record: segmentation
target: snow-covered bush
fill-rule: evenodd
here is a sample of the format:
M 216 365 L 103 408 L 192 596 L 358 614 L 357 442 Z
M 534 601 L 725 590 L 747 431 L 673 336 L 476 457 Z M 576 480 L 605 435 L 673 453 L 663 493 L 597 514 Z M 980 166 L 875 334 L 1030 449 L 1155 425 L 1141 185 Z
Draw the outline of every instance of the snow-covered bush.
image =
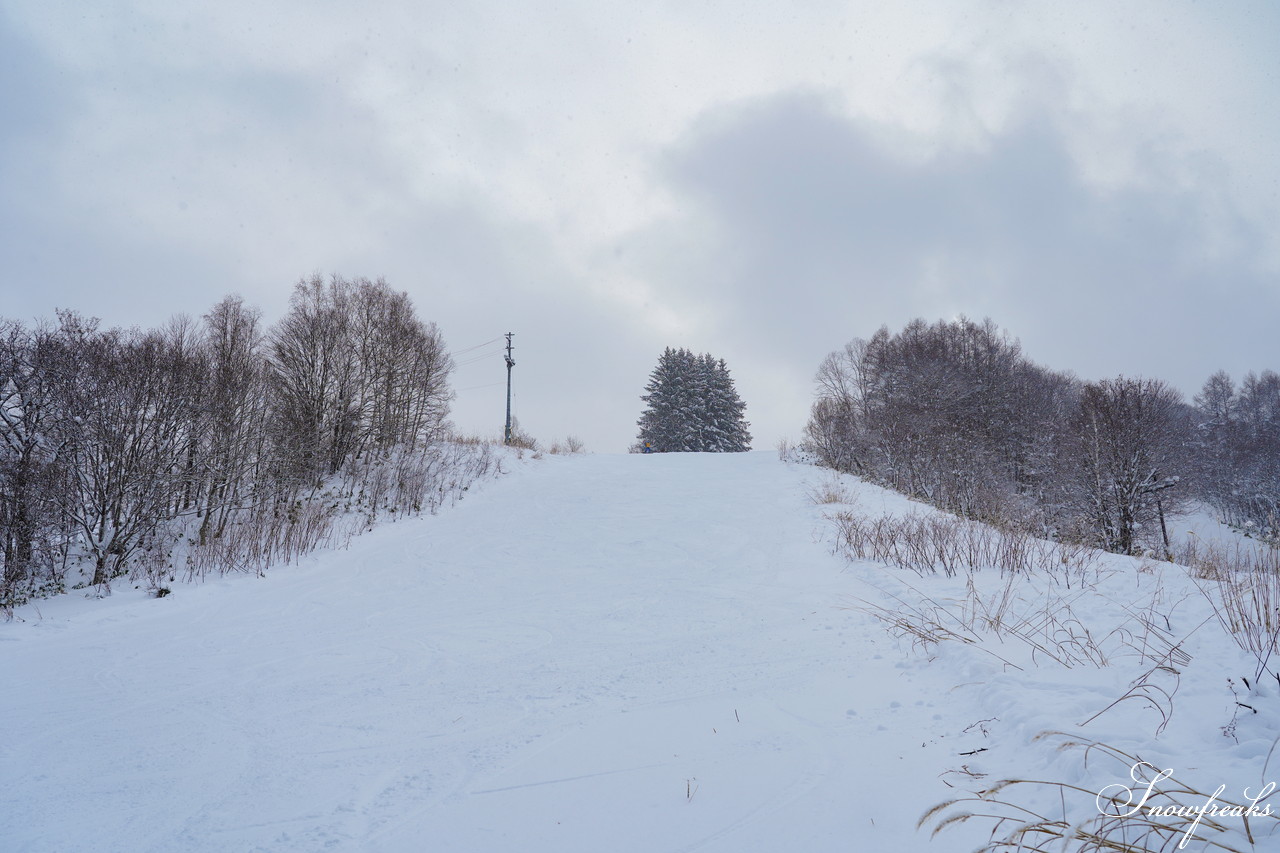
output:
M 942 573 L 950 577 L 962 572 L 991 569 L 1010 574 L 1041 572 L 1065 578 L 1069 586 L 1072 577 L 1082 577 L 1095 565 L 1097 554 L 1094 549 L 1071 542 L 1054 542 L 1033 536 L 1030 532 L 1013 527 L 1001 529 L 986 524 L 936 512 L 914 514 L 869 516 L 846 510 L 831 517 L 837 527 L 837 548 L 850 559 L 869 560 L 922 573 Z

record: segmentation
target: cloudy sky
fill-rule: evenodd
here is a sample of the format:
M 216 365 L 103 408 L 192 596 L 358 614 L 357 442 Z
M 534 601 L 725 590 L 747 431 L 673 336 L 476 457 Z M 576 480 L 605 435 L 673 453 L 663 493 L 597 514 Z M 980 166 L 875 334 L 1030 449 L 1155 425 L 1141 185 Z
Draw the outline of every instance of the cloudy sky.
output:
M 576 433 L 593 451 L 622 451 L 633 439 L 643 385 L 663 346 L 682 346 L 726 358 L 746 402 L 758 448 L 801 437 L 818 362 L 847 341 L 908 320 L 991 316 L 1038 362 L 1092 379 L 1124 374 L 1162 377 L 1191 394 L 1213 370 L 1280 369 L 1280 7 L 1271 2 L 967 2 L 496 2 L 241 2 L 0 0 L 0 315 L 31 320 L 70 307 L 114 325 L 158 325 L 177 312 L 199 316 L 227 293 L 239 293 L 274 320 L 285 310 L 293 283 L 314 273 L 385 278 L 439 325 L 457 357 L 455 420 L 466 431 L 498 435 L 505 405 L 500 335 L 515 332 L 515 410 L 527 430 L 545 441 Z

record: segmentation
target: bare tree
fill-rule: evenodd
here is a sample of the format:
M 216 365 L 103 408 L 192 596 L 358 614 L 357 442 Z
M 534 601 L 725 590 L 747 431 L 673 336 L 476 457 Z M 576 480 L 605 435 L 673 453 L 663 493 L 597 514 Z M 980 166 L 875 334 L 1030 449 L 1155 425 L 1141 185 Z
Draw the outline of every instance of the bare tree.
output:
M 264 337 L 259 327 L 260 311 L 246 306 L 238 296 L 228 296 L 212 308 L 204 317 L 203 351 L 207 366 L 207 383 L 200 396 L 204 423 L 203 442 L 199 450 L 202 485 L 199 510 L 202 517 L 198 538 L 200 545 L 222 535 L 235 512 L 252 504 L 265 490 L 263 480 L 268 475 L 266 362 L 262 350 Z
M 1200 465 L 1199 487 L 1202 496 L 1219 511 L 1227 522 L 1270 540 L 1280 541 L 1280 376 L 1271 371 L 1247 374 L 1237 391 L 1229 376 L 1220 370 L 1211 376 L 1195 399 L 1197 414 L 1197 443 Z
M 189 535 L 205 561 L 262 565 L 273 554 L 298 552 L 298 542 L 321 542 L 335 506 L 298 494 L 335 478 L 353 506 L 367 513 L 432 510 L 490 465 L 488 450 L 448 448 L 439 441 L 448 429 L 451 359 L 436 325 L 420 321 L 407 294 L 393 291 L 385 281 L 312 278 L 297 283 L 289 312 L 268 334 L 261 329 L 260 313 L 235 296 L 224 299 L 198 322 L 180 315 L 156 331 L 107 329 L 73 312 L 59 312 L 57 326 L 26 327 L 0 318 L 0 608 L 59 587 L 68 563 L 92 566 L 92 583 L 102 585 L 139 564 L 137 557 Z M 231 527 L 246 535 L 223 537 Z M 164 565 L 149 559 L 147 572 Z
M 358 438 L 355 451 L 373 450 L 384 453 L 396 447 L 413 449 L 436 437 L 445 424 L 452 395 L 447 383 L 452 364 L 436 326 L 419 321 L 407 293 L 392 291 L 385 281 L 361 279 L 353 283 L 351 331 L 358 354 L 357 405 Z
M 56 495 L 61 491 L 64 461 L 55 438 L 60 418 L 66 415 L 57 408 L 53 390 L 64 373 L 55 335 L 44 325 L 29 329 L 18 322 L 0 320 L 0 558 L 3 562 L 3 572 L 0 576 L 0 603 L 15 601 L 23 584 L 34 586 L 56 578 L 58 565 L 65 556 L 68 534 L 57 509 Z
M 349 284 L 336 276 L 327 286 L 318 275 L 296 284 L 289 312 L 271 332 L 270 374 L 274 437 L 285 476 L 296 479 L 300 485 L 318 485 L 322 478 L 337 471 L 354 446 L 358 416 L 356 395 L 357 353 L 352 345 Z
M 73 315 L 63 315 L 60 335 L 72 369 L 58 385 L 59 406 L 75 417 L 63 419 L 59 443 L 70 453 L 68 489 L 62 497 L 63 511 L 76 528 L 94 565 L 92 583 L 102 584 L 121 573 L 132 556 L 148 543 L 181 502 L 189 470 L 188 461 L 192 435 L 193 391 L 201 385 L 200 365 L 184 342 L 157 332 L 97 331 Z
M 1019 345 L 988 320 L 978 323 L 963 319 L 930 325 L 916 319 L 895 335 L 883 327 L 869 340 L 856 340 L 825 360 L 817 373 L 818 394 L 807 429 L 808 443 L 826 465 L 872 477 L 892 487 L 967 515 L 989 516 L 1021 511 L 1022 495 L 1035 495 L 1050 451 L 1043 429 L 1059 412 L 1070 381 L 1033 364 L 1023 356 Z
M 347 280 L 334 276 L 327 284 L 317 276 L 297 284 L 289 312 L 271 332 L 269 370 L 275 442 L 286 471 L 315 486 L 326 476 L 338 472 L 346 461 L 371 453 L 383 454 L 425 447 L 445 429 L 452 394 L 447 381 L 453 365 L 436 326 L 418 320 L 407 294 L 392 291 L 384 281 Z
M 806 430 L 807 445 L 825 464 L 837 470 L 867 475 L 872 473 L 872 449 L 867 428 L 870 385 L 867 355 L 868 341 L 856 339 L 840 350 L 829 354 L 820 365 L 816 378 L 817 395 Z M 887 336 L 887 328 L 880 331 Z
M 1070 421 L 1069 502 L 1089 522 L 1100 547 L 1123 554 L 1135 553 L 1145 537 L 1149 544 L 1169 548 L 1164 516 L 1185 496 L 1180 488 L 1188 456 L 1187 411 L 1178 392 L 1159 380 L 1122 378 L 1084 385 L 1076 414 Z M 1155 530 L 1160 531 L 1160 539 L 1155 541 Z

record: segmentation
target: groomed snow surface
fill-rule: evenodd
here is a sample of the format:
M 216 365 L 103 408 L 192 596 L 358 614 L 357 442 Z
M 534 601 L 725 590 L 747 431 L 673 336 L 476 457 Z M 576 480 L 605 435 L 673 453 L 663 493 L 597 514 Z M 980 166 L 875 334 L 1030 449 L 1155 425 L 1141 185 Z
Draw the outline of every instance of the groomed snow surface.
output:
M 975 590 L 1053 631 L 1087 631 L 1108 665 L 1061 662 L 1010 634 L 924 646 L 890 634 L 864 607 L 927 606 L 952 611 L 968 598 L 965 577 L 926 576 L 835 556 L 831 513 L 924 512 L 902 498 L 847 478 L 839 485 L 850 507 L 813 501 L 833 481 L 829 472 L 754 454 L 589 455 L 525 460 L 438 516 L 400 521 L 263 578 L 231 576 L 152 599 L 126 585 L 102 601 L 75 593 L 24 607 L 0 631 L 0 848 L 9 851 L 645 851 L 969 851 L 986 841 L 991 824 L 967 821 L 931 836 L 915 824 L 928 807 L 1008 776 L 1066 782 L 1090 791 L 1129 780 L 1126 766 L 1036 735 L 1058 730 L 1139 755 L 1203 791 L 1241 802 L 1280 772 L 1277 686 L 1254 680 L 1256 662 L 1230 642 L 1185 569 L 1105 556 L 1084 576 L 1040 577 L 1008 585 L 995 570 L 974 575 Z M 1150 669 L 1158 638 L 1133 632 L 1134 614 L 1144 614 L 1191 658 L 1140 682 L 1160 687 L 1106 709 Z M 1097 813 L 1091 794 L 1019 785 L 1022 803 L 1044 815 L 1083 820 Z M 1254 821 L 1257 850 L 1280 850 L 1271 820 Z

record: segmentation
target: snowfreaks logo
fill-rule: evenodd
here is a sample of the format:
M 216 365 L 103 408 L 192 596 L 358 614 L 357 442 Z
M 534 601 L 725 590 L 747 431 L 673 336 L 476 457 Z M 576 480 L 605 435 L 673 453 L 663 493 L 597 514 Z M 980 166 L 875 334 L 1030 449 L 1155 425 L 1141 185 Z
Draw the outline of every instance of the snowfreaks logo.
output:
M 1203 803 L 1190 804 L 1161 791 L 1158 786 L 1163 781 L 1172 777 L 1173 769 L 1159 770 L 1147 762 L 1137 762 L 1129 769 L 1134 788 L 1120 782 L 1103 788 L 1096 797 L 1096 807 L 1101 814 L 1111 817 L 1136 817 L 1153 821 L 1163 818 L 1173 818 L 1186 824 L 1178 849 L 1184 849 L 1206 818 L 1240 818 L 1244 819 L 1272 817 L 1271 804 L 1258 805 L 1277 789 L 1276 782 L 1268 782 L 1254 795 L 1246 787 L 1242 793 L 1248 805 L 1217 801 L 1228 786 L 1221 785 L 1210 795 L 1198 794 L 1180 786 L 1175 793 L 1205 798 Z M 1156 773 L 1147 779 L 1148 769 Z

